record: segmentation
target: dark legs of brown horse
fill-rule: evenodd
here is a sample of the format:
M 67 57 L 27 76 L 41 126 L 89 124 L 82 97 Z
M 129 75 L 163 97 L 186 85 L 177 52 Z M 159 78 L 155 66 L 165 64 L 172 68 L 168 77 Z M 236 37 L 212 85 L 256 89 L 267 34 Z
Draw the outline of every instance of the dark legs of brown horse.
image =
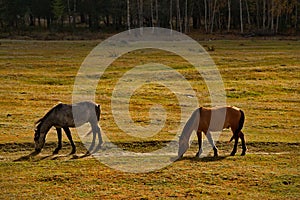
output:
M 236 134 L 234 136 L 235 144 L 234 142 L 234 147 L 230 155 L 230 156 L 234 156 L 236 154 L 237 150 L 237 148 L 239 136 L 240 135 Z
M 202 132 L 197 132 L 197 136 L 198 140 L 199 149 L 196 155 L 196 157 L 200 157 L 200 155 L 201 155 L 203 150 L 202 149 Z
M 207 132 L 206 136 L 209 142 L 213 148 L 214 152 L 214 157 L 217 157 L 218 155 L 218 150 L 216 146 L 215 145 L 214 141 L 213 140 L 210 132 Z
M 217 147 L 216 147 L 210 132 L 208 132 L 205 134 L 208 140 L 214 151 L 214 157 L 217 157 L 218 155 L 218 151 Z M 201 132 L 197 132 L 198 142 L 199 146 L 199 150 L 197 154 L 196 153 L 196 157 L 200 157 L 201 154 L 203 150 L 202 149 L 202 136 Z
M 240 137 L 242 144 L 242 154 L 240 155 L 244 156 L 246 153 L 247 148 L 246 146 L 244 134 L 240 131 L 239 133 L 234 136 L 235 141 L 233 150 L 232 151 L 230 155 L 233 156 L 235 155 L 237 151 L 238 140 Z
M 62 146 L 62 132 L 61 128 L 56 128 L 57 132 L 58 140 L 58 145 L 56 149 L 54 150 L 53 154 L 59 154 L 57 153 L 61 150 Z M 70 130 L 69 128 L 63 128 L 71 144 L 72 148 L 72 150 L 70 154 L 74 154 L 76 151 L 76 147 L 73 141 Z
M 242 154 L 240 155 L 244 156 L 246 153 L 247 148 L 246 145 L 244 135 L 241 131 L 240 133 L 240 137 L 242 142 Z

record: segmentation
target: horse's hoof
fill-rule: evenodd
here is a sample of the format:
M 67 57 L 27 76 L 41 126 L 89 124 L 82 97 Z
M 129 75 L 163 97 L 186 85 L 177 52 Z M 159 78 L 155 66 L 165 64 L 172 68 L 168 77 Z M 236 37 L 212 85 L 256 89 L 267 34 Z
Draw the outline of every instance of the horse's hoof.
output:
M 203 152 L 201 149 L 200 151 L 198 151 L 196 155 L 195 156 L 195 157 L 200 158 L 200 157 Z
M 29 156 L 29 157 L 38 155 L 41 151 L 36 151 L 36 150 L 32 152 Z
M 56 151 L 56 150 L 51 154 L 56 155 L 57 155 L 59 151 Z
M 241 156 L 245 156 L 247 154 L 244 152 L 242 152 Z
M 170 160 L 172 162 L 174 162 L 181 159 L 182 157 L 177 156 L 175 157 L 171 157 Z
M 235 156 L 235 153 L 231 153 L 230 156 Z
M 72 151 L 71 151 L 70 155 L 73 155 L 77 152 L 74 150 Z

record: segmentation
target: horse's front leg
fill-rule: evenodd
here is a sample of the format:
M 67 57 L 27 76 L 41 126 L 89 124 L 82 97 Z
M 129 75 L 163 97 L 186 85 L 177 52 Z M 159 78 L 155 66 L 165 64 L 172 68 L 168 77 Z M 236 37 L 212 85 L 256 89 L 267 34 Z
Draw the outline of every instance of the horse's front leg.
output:
M 200 131 L 201 132 L 197 132 L 197 136 L 198 140 L 199 149 L 196 155 L 196 157 L 199 157 L 200 159 L 200 156 L 202 153 L 203 152 L 202 147 L 202 132 Z
M 53 154 L 58 154 L 59 150 L 60 151 L 62 147 L 62 132 L 61 128 L 56 128 L 58 140 L 58 145 L 56 149 L 54 150 Z
M 70 154 L 75 154 L 76 152 L 76 147 L 74 143 L 72 138 L 70 129 L 66 127 L 67 128 L 63 128 L 71 144 L 72 148 L 72 150 Z
M 208 131 L 206 134 L 206 136 L 214 151 L 214 157 L 218 157 L 218 150 L 214 142 L 210 132 Z

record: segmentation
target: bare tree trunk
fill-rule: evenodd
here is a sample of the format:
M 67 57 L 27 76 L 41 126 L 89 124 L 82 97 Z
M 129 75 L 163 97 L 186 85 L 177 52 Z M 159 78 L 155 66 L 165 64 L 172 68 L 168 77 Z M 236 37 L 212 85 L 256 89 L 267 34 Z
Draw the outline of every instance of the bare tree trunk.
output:
M 154 27 L 154 20 L 153 7 L 153 0 L 150 0 L 150 6 L 151 20 L 151 26 Z
M 260 27 L 260 23 L 259 10 L 259 4 L 260 0 L 256 0 L 256 22 L 257 24 L 256 25 L 258 29 Z
M 141 18 L 140 23 L 140 27 L 143 27 L 144 18 L 143 15 L 143 0 L 140 0 L 140 20 Z
M 176 0 L 177 12 L 177 29 L 179 26 L 179 31 L 182 32 L 181 15 L 180 17 L 180 4 L 179 0 Z
M 248 0 L 245 0 L 246 9 L 247 13 L 247 20 L 249 25 L 251 25 L 250 12 L 249 11 Z
M 208 5 L 207 3 L 208 8 L 207 6 L 208 12 L 208 21 L 207 19 L 208 25 L 208 31 L 210 29 L 211 25 L 212 14 L 213 4 L 214 1 L 212 0 L 208 0 Z
M 138 10 L 138 23 L 140 28 L 143 27 L 143 0 L 138 0 L 137 3 L 138 1 L 138 6 L 137 4 Z
M 205 14 L 205 21 L 204 19 L 205 27 L 205 31 L 208 32 L 207 19 L 207 0 L 204 0 Z
M 274 0 L 271 0 L 271 31 L 274 32 Z
M 76 28 L 76 16 L 77 8 L 77 4 L 76 0 L 74 0 L 74 4 L 73 13 L 73 28 Z
M 185 0 L 185 20 L 184 21 L 185 23 L 184 30 L 186 34 L 188 30 L 188 10 L 187 12 L 188 4 L 188 0 Z
M 71 11 L 70 4 L 70 0 L 67 0 L 67 3 L 68 15 L 69 26 L 71 27 Z
M 242 4 L 242 0 L 240 0 L 240 19 L 241 33 L 245 32 L 244 31 L 243 24 L 243 17 Z
M 156 0 L 155 2 L 156 6 L 155 4 L 156 8 L 155 6 L 156 14 L 156 26 L 160 26 L 159 21 L 158 7 L 158 0 Z
M 295 31 L 297 31 L 298 17 L 298 1 L 296 1 L 295 4 L 295 23 L 294 28 L 295 26 Z
M 130 0 L 127 0 L 127 24 L 129 32 L 130 33 L 131 26 L 130 21 Z
M 229 32 L 230 31 L 231 19 L 231 0 L 228 0 L 228 18 L 227 31 Z
M 270 29 L 271 25 L 271 16 L 272 12 L 271 14 L 272 4 L 272 0 L 269 0 L 267 4 L 267 8 L 268 20 L 267 29 Z
M 277 33 L 278 32 L 279 20 L 279 14 L 278 12 L 276 19 L 276 25 L 275 32 Z
M 262 28 L 263 26 L 263 30 L 265 30 L 265 26 L 266 16 L 266 0 L 263 0 L 263 21 L 262 24 L 263 22 Z
M 171 31 L 172 29 L 173 31 L 172 19 L 173 21 L 173 12 L 172 14 L 173 8 L 173 0 L 170 0 L 170 14 L 169 18 L 170 16 L 169 22 Z
M 211 23 L 211 28 L 210 32 L 212 33 L 213 32 L 214 22 L 215 14 L 216 10 L 216 6 L 217 0 L 215 0 L 214 3 L 213 9 L 213 13 Z

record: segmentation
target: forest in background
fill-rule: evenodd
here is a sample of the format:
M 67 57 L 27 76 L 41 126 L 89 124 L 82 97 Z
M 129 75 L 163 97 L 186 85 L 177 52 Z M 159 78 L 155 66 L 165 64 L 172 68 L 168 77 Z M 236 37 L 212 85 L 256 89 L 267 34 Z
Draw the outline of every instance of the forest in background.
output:
M 61 32 L 68 32 L 72 33 L 84 31 L 95 32 L 116 32 L 133 28 L 154 26 L 168 28 L 187 33 L 191 31 L 198 31 L 202 33 L 237 33 L 247 35 L 274 35 L 278 34 L 289 35 L 294 35 L 299 33 L 300 25 L 299 8 L 300 0 L 0 0 L 0 32 L 11 34 L 25 34 L 29 32 L 38 31 L 42 32 L 47 31 L 54 33 Z

